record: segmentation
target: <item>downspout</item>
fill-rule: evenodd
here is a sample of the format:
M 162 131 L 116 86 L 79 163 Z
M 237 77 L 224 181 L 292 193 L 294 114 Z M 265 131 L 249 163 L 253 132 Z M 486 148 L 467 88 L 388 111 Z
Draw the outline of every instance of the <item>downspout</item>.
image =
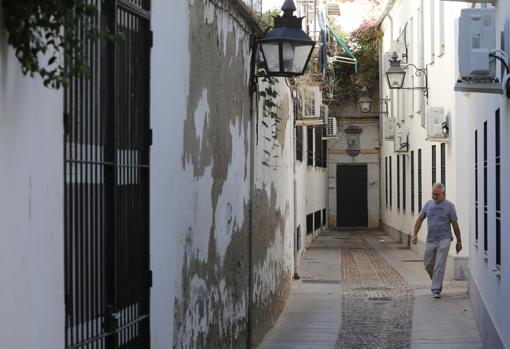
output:
M 255 153 L 255 135 L 256 123 L 258 119 L 257 96 L 257 81 L 255 76 L 257 47 L 257 42 L 255 37 L 251 38 L 252 53 L 251 60 L 249 88 L 250 98 L 250 115 L 251 119 L 250 124 L 250 168 L 249 209 L 249 218 L 248 261 L 248 280 L 247 313 L 247 339 L 246 348 L 250 349 L 252 346 L 253 333 L 252 329 L 253 321 L 252 303 L 253 283 L 253 242 L 254 230 L 255 186 L 254 175 Z
M 293 222 L 294 231 L 293 229 L 294 239 L 294 272 L 293 279 L 299 279 L 300 277 L 298 271 L 298 258 L 299 250 L 297 249 L 298 243 L 298 239 L 301 239 L 301 234 L 297 237 L 297 186 L 296 181 L 297 183 L 296 176 L 296 128 L 295 130 L 296 125 L 295 121 L 297 116 L 293 113 L 292 125 L 293 141 L 293 199 L 294 203 Z M 295 98 L 292 94 L 292 89 L 291 94 L 292 100 Z

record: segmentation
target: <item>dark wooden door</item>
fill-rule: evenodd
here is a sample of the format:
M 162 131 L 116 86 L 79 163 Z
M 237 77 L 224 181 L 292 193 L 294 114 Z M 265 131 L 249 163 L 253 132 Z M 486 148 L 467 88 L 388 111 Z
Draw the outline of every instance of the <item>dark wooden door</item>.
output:
M 367 189 L 367 165 L 337 165 L 337 227 L 368 227 Z

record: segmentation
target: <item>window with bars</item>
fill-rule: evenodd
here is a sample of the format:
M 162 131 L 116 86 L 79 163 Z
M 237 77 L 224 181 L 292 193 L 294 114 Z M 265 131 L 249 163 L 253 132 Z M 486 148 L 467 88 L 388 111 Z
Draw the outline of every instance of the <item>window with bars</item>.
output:
M 387 207 L 388 205 L 388 157 L 385 157 L 385 201 Z
M 404 212 L 406 209 L 406 158 L 404 154 L 402 157 L 402 208 Z
M 323 168 L 327 168 L 328 159 L 327 148 L 327 140 L 322 140 L 322 166 Z M 326 128 L 323 128 L 322 131 L 322 136 L 325 137 L 326 135 Z
M 436 145 L 432 145 L 431 154 L 431 162 L 432 180 L 432 185 L 435 184 L 437 179 L 436 176 L 437 171 L 436 166 Z
M 317 210 L 319 211 L 315 211 L 314 216 L 314 230 L 320 229 L 322 225 L 321 220 L 321 210 Z
M 488 189 L 488 174 L 487 141 L 487 121 L 485 121 L 484 126 L 483 157 L 483 195 L 484 205 L 483 209 L 484 221 L 484 228 L 483 232 L 484 236 L 484 242 L 483 244 L 484 250 L 487 254 L 488 248 Z
M 411 212 L 415 213 L 415 181 L 414 177 L 415 173 L 414 156 L 414 151 L 411 151 L 411 160 L 410 158 L 411 164 L 411 193 L 410 191 L 411 199 Z
M 389 202 L 391 208 L 392 206 L 392 158 L 393 157 L 389 156 Z
M 441 182 L 445 187 L 446 189 L 446 156 L 445 151 L 446 151 L 445 147 L 446 145 L 445 143 L 441 143 L 440 148 L 440 163 L 441 169 L 440 167 L 441 178 Z
M 313 221 L 314 220 L 313 213 L 309 213 L 311 214 L 306 215 L 306 229 L 307 235 L 308 235 L 312 234 L 314 230 L 314 226 Z
M 495 114 L 495 151 L 495 165 L 496 187 L 496 212 L 495 216 L 496 222 L 496 265 L 499 267 L 501 264 L 501 172 L 500 131 L 500 110 L 498 109 Z
M 396 165 L 397 165 L 396 169 L 397 169 L 396 176 L 397 184 L 396 182 L 397 188 L 397 209 L 400 209 L 400 157 L 398 154 L 396 157 Z
M 314 162 L 314 131 L 312 127 L 308 126 L 307 129 L 307 165 L 309 166 L 313 166 Z
M 303 127 L 296 127 L 296 154 L 295 154 L 297 162 L 298 161 L 302 161 L 303 159 Z
M 418 211 L 421 212 L 422 208 L 422 149 L 418 149 L 418 164 L 417 168 L 418 172 Z
M 323 161 L 324 163 L 322 144 L 323 146 L 322 138 L 323 128 L 314 128 L 314 132 L 315 150 L 314 155 L 315 153 L 315 166 L 318 167 L 323 167 Z
M 479 218 L 478 215 L 479 211 L 478 192 L 478 130 L 475 130 L 475 141 L 474 139 L 475 149 L 474 148 L 475 154 L 474 155 L 475 161 L 474 165 L 475 177 L 474 176 L 475 184 L 475 189 L 474 187 L 475 193 L 475 241 L 477 244 L 478 238 L 479 227 L 478 229 L 479 222 Z

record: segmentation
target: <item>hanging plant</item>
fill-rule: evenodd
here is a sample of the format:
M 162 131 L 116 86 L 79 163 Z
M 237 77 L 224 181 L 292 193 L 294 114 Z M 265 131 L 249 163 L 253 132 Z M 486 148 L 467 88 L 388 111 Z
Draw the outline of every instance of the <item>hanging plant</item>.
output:
M 280 156 L 272 153 L 279 147 L 278 140 L 279 131 L 278 126 L 282 119 L 278 115 L 277 111 L 279 107 L 276 101 L 279 95 L 275 87 L 276 87 L 277 80 L 267 74 L 267 72 L 261 64 L 258 67 L 257 76 L 266 84 L 263 90 L 258 91 L 259 96 L 263 98 L 262 120 L 261 123 L 263 127 L 270 131 L 270 137 L 264 135 L 264 139 L 268 142 L 270 146 L 263 149 L 264 156 L 261 164 L 269 168 L 272 159 L 276 159 Z
M 101 35 L 112 37 L 100 32 L 98 25 L 98 13 L 97 8 L 86 0 L 2 0 L 4 23 L 8 36 L 8 43 L 14 50 L 16 56 L 20 63 L 23 74 L 33 76 L 40 75 L 45 86 L 57 89 L 68 84 L 71 77 L 90 77 L 90 69 L 85 52 L 86 45 L 92 40 L 97 40 Z

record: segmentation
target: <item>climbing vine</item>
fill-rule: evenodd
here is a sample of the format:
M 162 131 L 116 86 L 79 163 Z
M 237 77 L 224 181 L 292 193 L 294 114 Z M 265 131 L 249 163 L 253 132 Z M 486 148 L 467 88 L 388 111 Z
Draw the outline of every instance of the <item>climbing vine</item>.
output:
M 33 76 L 37 74 L 41 77 L 45 86 L 57 89 L 68 84 L 71 77 L 90 77 L 90 69 L 86 52 L 86 43 L 104 36 L 109 39 L 113 39 L 113 35 L 101 32 L 98 25 L 98 9 L 86 0 L 2 0 L 3 13 L 5 28 L 8 34 L 8 43 L 14 50 L 16 56 L 20 63 L 23 74 Z
M 277 82 L 275 78 L 269 76 L 263 66 L 259 65 L 257 71 L 257 75 L 264 84 L 264 88 L 258 91 L 259 96 L 263 97 L 262 110 L 262 118 L 261 123 L 263 127 L 270 131 L 270 138 L 266 135 L 262 137 L 269 143 L 269 147 L 263 148 L 264 158 L 263 156 L 262 165 L 267 167 L 271 167 L 271 160 L 279 158 L 278 154 L 274 154 L 274 152 L 279 146 L 277 141 L 279 133 L 278 126 L 282 119 L 278 115 L 279 105 L 275 102 L 279 95 L 275 87 Z

